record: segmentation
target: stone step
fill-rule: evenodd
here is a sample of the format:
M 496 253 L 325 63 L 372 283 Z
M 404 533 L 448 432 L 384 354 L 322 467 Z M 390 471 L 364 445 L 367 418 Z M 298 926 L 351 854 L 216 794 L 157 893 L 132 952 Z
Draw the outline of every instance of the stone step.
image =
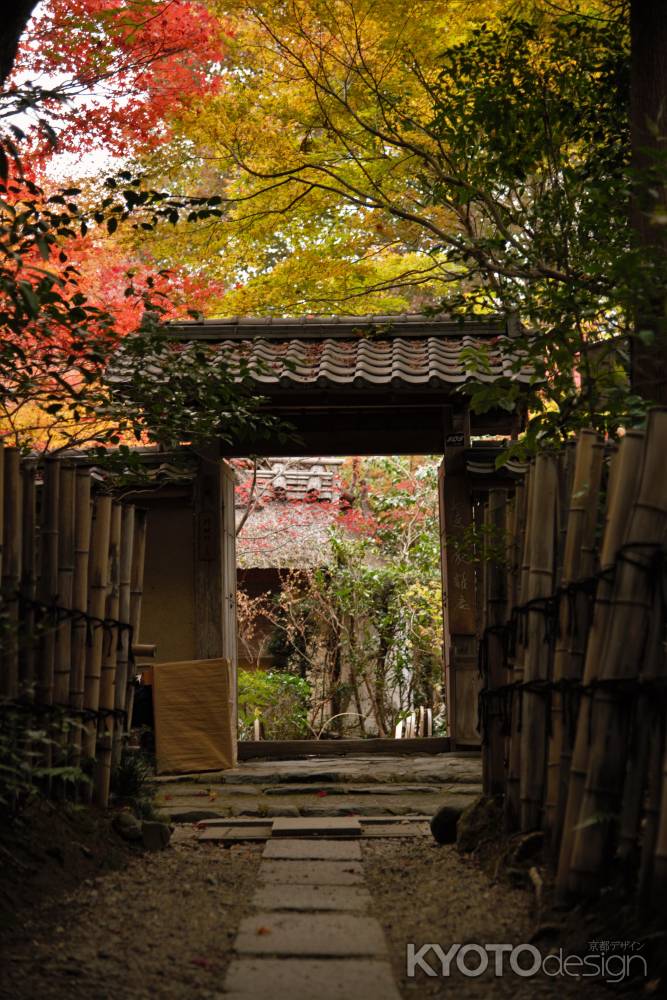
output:
M 423 785 L 378 784 L 371 786 L 364 786 L 337 783 L 328 785 L 291 785 L 269 786 L 262 790 L 264 795 L 273 797 L 287 795 L 379 795 L 434 794 L 441 791 L 443 787 L 435 784 Z
M 266 955 L 307 958 L 328 957 L 350 958 L 355 957 L 386 958 L 386 946 L 381 926 L 374 918 L 347 913 L 290 913 L 262 912 L 242 920 L 234 946 L 235 952 L 240 955 Z
M 363 873 L 361 863 L 353 861 L 342 862 L 327 860 L 297 861 L 268 859 L 262 862 L 258 874 L 258 882 L 284 885 L 286 892 L 291 891 L 291 887 L 299 885 L 327 886 L 357 885 L 363 883 Z
M 309 837 L 320 836 L 327 837 L 358 837 L 361 833 L 361 826 L 357 817 L 341 817 L 321 816 L 317 818 L 300 817 L 296 818 L 278 818 L 274 820 L 272 827 L 272 836 L 276 838 Z
M 389 961 L 379 959 L 324 959 L 243 957 L 232 961 L 226 976 L 224 1000 L 325 1000 L 400 1000 L 400 995 L 395 985 Z
M 208 800 L 180 798 L 157 803 L 162 816 L 168 821 L 176 823 L 190 823 L 216 818 L 251 817 L 268 819 L 282 817 L 291 818 L 299 816 L 317 818 L 326 816 L 335 817 L 355 816 L 360 815 L 382 817 L 416 814 L 431 816 L 444 804 L 463 808 L 475 798 L 477 793 L 464 794 L 444 793 L 437 795 L 398 795 L 328 796 L 308 798 L 300 797 L 245 797 L 241 800 L 218 797 Z
M 358 840 L 353 840 L 340 838 L 336 839 L 312 838 L 308 836 L 301 836 L 294 838 L 284 837 L 270 840 L 265 846 L 262 857 L 266 859 L 281 860 L 326 860 L 361 861 L 361 848 Z

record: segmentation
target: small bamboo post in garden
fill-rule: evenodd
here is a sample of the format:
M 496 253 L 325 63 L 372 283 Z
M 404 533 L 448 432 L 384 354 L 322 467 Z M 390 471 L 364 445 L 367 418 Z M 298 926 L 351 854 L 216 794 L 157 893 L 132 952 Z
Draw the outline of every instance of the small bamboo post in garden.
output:
M 538 456 L 535 463 L 534 478 L 530 516 L 531 528 L 529 583 L 529 601 L 539 602 L 553 593 L 556 549 L 558 479 L 557 458 L 547 453 Z M 520 775 L 521 827 L 526 832 L 540 827 L 546 765 L 547 702 L 541 693 L 524 688 Z M 536 603 L 528 612 L 524 683 L 537 683 L 550 679 L 550 649 L 547 640 L 545 609 Z
M 97 712 L 99 707 L 101 671 L 105 634 L 105 630 L 100 623 L 105 618 L 108 581 L 109 545 L 112 502 L 110 495 L 99 495 L 94 500 L 89 563 L 88 592 L 88 614 L 99 622 L 92 624 L 92 639 L 87 649 L 85 668 L 84 708 L 92 712 Z M 84 757 L 93 758 L 95 753 L 97 726 L 95 720 L 87 720 L 84 726 L 84 740 L 83 745 Z
M 58 596 L 58 554 L 59 532 L 60 476 L 60 461 L 54 458 L 49 458 L 44 462 L 43 471 L 42 499 L 40 525 L 40 564 L 38 588 L 39 601 L 48 607 L 56 604 Z M 36 696 L 39 703 L 49 705 L 53 703 L 57 618 L 53 612 L 46 611 L 39 640 L 37 671 L 37 687 Z
M 91 479 L 88 470 L 78 469 L 76 473 L 75 486 L 75 539 L 72 607 L 77 611 L 86 613 L 88 604 L 88 592 L 89 558 L 92 508 L 91 503 Z M 70 705 L 80 713 L 84 706 L 85 670 L 88 628 L 86 621 L 82 618 L 74 619 L 72 626 L 71 648 L 72 666 L 70 681 Z M 82 727 L 74 730 L 72 742 L 75 748 L 75 760 L 79 758 L 82 741 Z
M 617 454 L 613 459 L 609 478 L 606 522 L 600 560 L 601 571 L 609 571 L 613 566 L 625 534 L 628 518 L 636 492 L 644 445 L 644 433 L 637 431 L 627 431 Z M 561 773 L 565 781 L 569 776 L 563 820 L 559 821 L 562 831 L 556 883 L 557 893 L 562 900 L 567 896 L 571 857 L 581 804 L 588 763 L 590 728 L 590 698 L 584 697 L 580 704 L 573 752 L 566 741 L 562 742 Z M 589 631 L 582 682 L 587 687 L 598 678 L 603 644 L 605 640 L 611 609 L 612 581 L 603 575 L 598 583 L 591 627 Z
M 130 622 L 132 633 L 132 640 L 135 644 L 139 641 L 143 590 L 148 511 L 142 508 L 135 508 L 134 541 L 132 556 L 131 578 L 130 613 Z M 127 732 L 130 733 L 134 700 L 134 687 L 133 678 L 128 677 L 126 702 L 127 720 Z
M 483 604 L 486 609 L 486 687 L 492 690 L 503 686 L 507 680 L 507 669 L 505 661 L 505 642 L 500 630 L 506 625 L 507 607 L 506 570 L 501 552 L 506 546 L 506 492 L 498 489 L 490 491 L 484 519 L 485 530 L 484 539 L 485 592 Z M 484 792 L 488 795 L 499 795 L 503 793 L 505 782 L 505 735 L 503 729 L 503 713 L 498 704 L 490 700 L 486 706 L 485 714 L 487 720 L 483 754 Z
M 505 808 L 505 826 L 510 831 L 517 829 L 520 823 L 520 775 L 521 753 L 521 728 L 520 723 L 522 712 L 521 694 L 519 691 L 512 699 Z M 521 503 L 516 516 L 518 572 L 518 600 L 520 606 L 528 600 L 531 535 L 530 513 L 534 478 L 534 467 L 532 464 L 526 476 L 525 484 L 517 499 Z M 515 649 L 511 674 L 512 684 L 522 684 L 524 675 L 525 646 L 523 631 L 523 620 L 519 619 L 516 623 Z
M 37 554 L 36 505 L 36 471 L 34 462 L 24 462 L 21 467 L 22 483 L 22 542 L 20 591 L 25 603 L 22 626 L 22 641 L 19 656 L 20 694 L 24 697 L 33 698 L 35 693 L 36 670 L 35 653 L 36 642 L 35 631 L 36 616 L 33 603 L 36 597 L 37 571 L 36 564 Z
M 131 593 L 131 575 L 134 540 L 135 508 L 127 504 L 122 511 L 121 540 L 119 571 L 119 597 L 118 620 L 123 623 L 130 623 Z M 120 633 L 114 701 L 114 707 L 119 712 L 126 711 L 128 677 L 131 652 L 130 646 L 131 638 L 130 631 L 125 628 Z M 118 716 L 114 730 L 114 741 L 112 757 L 112 765 L 117 766 L 121 759 L 125 727 Z
M 94 796 L 95 803 L 104 808 L 108 805 L 111 769 L 111 759 L 114 729 L 114 720 L 112 715 L 104 715 L 99 719 L 98 728 Z M 109 587 L 106 602 L 106 617 L 110 622 L 118 620 L 120 588 L 121 514 L 121 505 L 115 502 L 112 507 L 110 530 L 108 565 L 108 577 Z M 105 637 L 101 671 L 99 697 L 99 710 L 114 710 L 114 694 L 118 648 L 118 628 L 112 626 Z
M 560 584 L 565 587 L 592 574 L 595 567 L 595 534 L 603 455 L 603 445 L 594 430 L 582 430 L 578 436 L 566 519 L 567 527 Z M 559 802 L 565 795 L 567 775 L 561 774 L 561 760 L 563 741 L 567 736 L 564 725 L 564 695 L 556 689 L 552 694 L 549 737 L 544 829 L 553 851 L 561 838 L 558 825 Z M 576 593 L 571 600 L 563 600 L 560 605 L 559 626 L 553 661 L 553 681 L 557 683 L 580 675 L 577 662 L 570 663 L 572 642 L 576 632 L 583 636 L 588 632 L 587 611 L 588 599 L 584 593 Z
M 602 681 L 611 682 L 636 678 L 646 639 L 652 602 L 651 593 L 655 584 L 650 571 L 655 548 L 662 545 L 667 525 L 667 483 L 664 473 L 664 456 L 667 449 L 667 408 L 655 408 L 649 414 L 638 496 L 633 506 L 624 545 L 633 547 L 631 556 L 618 563 L 612 599 L 613 610 L 610 616 L 601 662 Z M 571 861 L 570 886 L 576 893 L 588 893 L 598 889 L 610 849 L 611 818 L 618 809 L 626 763 L 626 746 L 629 724 L 627 700 L 619 698 L 617 692 L 605 688 L 596 692 L 592 706 L 592 741 L 585 787 Z
M 72 610 L 75 550 L 75 494 L 76 472 L 72 466 L 62 465 L 60 472 L 60 500 L 58 546 L 58 603 L 63 609 Z M 56 639 L 54 685 L 54 703 L 68 706 L 70 690 L 72 621 L 70 617 L 64 617 L 57 630 Z
M 2 586 L 6 611 L 3 624 L 3 641 L 2 670 L 0 678 L 0 696 L 11 699 L 17 698 L 19 691 L 19 614 L 18 593 L 20 584 L 21 562 L 22 487 L 19 450 L 13 448 L 4 448 L 4 492 L 2 570 Z

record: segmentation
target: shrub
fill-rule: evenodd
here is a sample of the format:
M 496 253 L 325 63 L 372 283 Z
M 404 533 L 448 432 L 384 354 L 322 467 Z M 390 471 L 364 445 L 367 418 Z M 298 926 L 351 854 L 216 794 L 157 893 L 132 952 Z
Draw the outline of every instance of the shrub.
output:
M 311 693 L 311 687 L 307 681 L 291 673 L 274 671 L 242 671 L 238 672 L 239 739 L 252 739 L 255 719 L 259 718 L 263 725 L 265 739 L 281 740 L 305 738 L 311 733 L 308 723 L 308 710 Z

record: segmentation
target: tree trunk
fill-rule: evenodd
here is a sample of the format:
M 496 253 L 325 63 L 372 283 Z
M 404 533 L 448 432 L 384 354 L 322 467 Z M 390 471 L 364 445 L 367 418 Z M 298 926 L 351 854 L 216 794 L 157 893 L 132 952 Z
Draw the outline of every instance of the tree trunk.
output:
M 4 86 L 5 82 L 10 74 L 16 58 L 20 39 L 31 16 L 33 11 L 37 5 L 38 0 L 13 0 L 3 14 L 4 25 L 0 32 L 0 86 Z
M 667 151 L 667 16 L 664 0 L 631 0 L 631 137 L 633 165 L 640 177 L 631 208 L 631 224 L 642 255 L 642 265 L 646 267 L 663 256 L 663 265 L 658 265 L 655 284 L 645 301 L 636 302 L 635 333 L 650 332 L 653 336 L 652 343 L 647 343 L 635 336 L 632 343 L 632 383 L 634 391 L 647 398 L 662 404 L 667 403 L 667 323 L 666 316 L 667 290 L 664 279 L 664 255 L 667 251 L 667 224 L 663 221 L 667 208 L 667 185 L 663 177 L 655 183 L 660 154 L 664 157 Z

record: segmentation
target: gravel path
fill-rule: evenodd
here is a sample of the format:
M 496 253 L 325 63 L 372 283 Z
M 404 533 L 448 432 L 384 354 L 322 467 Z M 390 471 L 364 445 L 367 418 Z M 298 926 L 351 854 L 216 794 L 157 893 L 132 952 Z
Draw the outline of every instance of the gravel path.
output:
M 142 1000 L 212 1000 L 220 995 L 233 939 L 240 921 L 245 914 L 264 845 L 241 845 L 230 849 L 178 839 L 167 851 L 135 857 L 123 871 L 110 873 L 85 883 L 59 903 L 33 913 L 7 944 L 0 963 L 0 997 L 7 1000 Z
M 10 937 L 0 958 L 0 999 L 9 1000 L 224 1000 L 224 980 L 241 920 L 248 915 L 264 844 L 243 844 L 227 849 L 215 843 L 197 843 L 193 828 L 180 828 L 167 851 L 133 856 L 125 868 L 90 879 L 59 900 L 34 909 Z M 417 947 L 434 941 L 446 951 L 452 943 L 528 943 L 534 928 L 531 894 L 490 879 L 473 861 L 460 856 L 455 848 L 437 846 L 427 839 L 362 841 L 364 879 L 373 901 L 368 911 L 384 929 L 395 978 L 404 999 L 488 1000 L 495 997 L 528 1000 L 534 998 L 609 997 L 608 989 L 590 982 L 559 977 L 525 979 L 508 972 L 502 977 L 467 978 L 454 969 L 451 978 L 429 977 L 419 970 L 413 980 L 406 976 L 406 945 L 412 941 Z M 425 956 L 433 967 L 438 968 L 432 956 Z
M 373 911 L 385 930 L 395 975 L 404 998 L 446 998 L 450 1000 L 488 1000 L 498 998 L 520 999 L 586 997 L 592 1000 L 611 996 L 602 984 L 560 977 L 541 977 L 523 978 L 508 971 L 500 978 L 493 975 L 493 958 L 487 972 L 479 978 L 466 977 L 453 966 L 450 978 L 430 977 L 419 969 L 411 980 L 406 974 L 406 949 L 409 941 L 419 948 L 426 943 L 438 943 L 446 953 L 452 943 L 508 943 L 519 944 L 529 942 L 535 927 L 531 911 L 532 899 L 530 893 L 493 881 L 472 861 L 462 857 L 454 847 L 440 847 L 429 840 L 364 841 L 363 853 L 366 884 L 374 899 Z M 438 959 L 432 954 L 424 956 L 429 965 L 440 972 Z M 472 954 L 469 960 L 471 969 L 478 961 Z

